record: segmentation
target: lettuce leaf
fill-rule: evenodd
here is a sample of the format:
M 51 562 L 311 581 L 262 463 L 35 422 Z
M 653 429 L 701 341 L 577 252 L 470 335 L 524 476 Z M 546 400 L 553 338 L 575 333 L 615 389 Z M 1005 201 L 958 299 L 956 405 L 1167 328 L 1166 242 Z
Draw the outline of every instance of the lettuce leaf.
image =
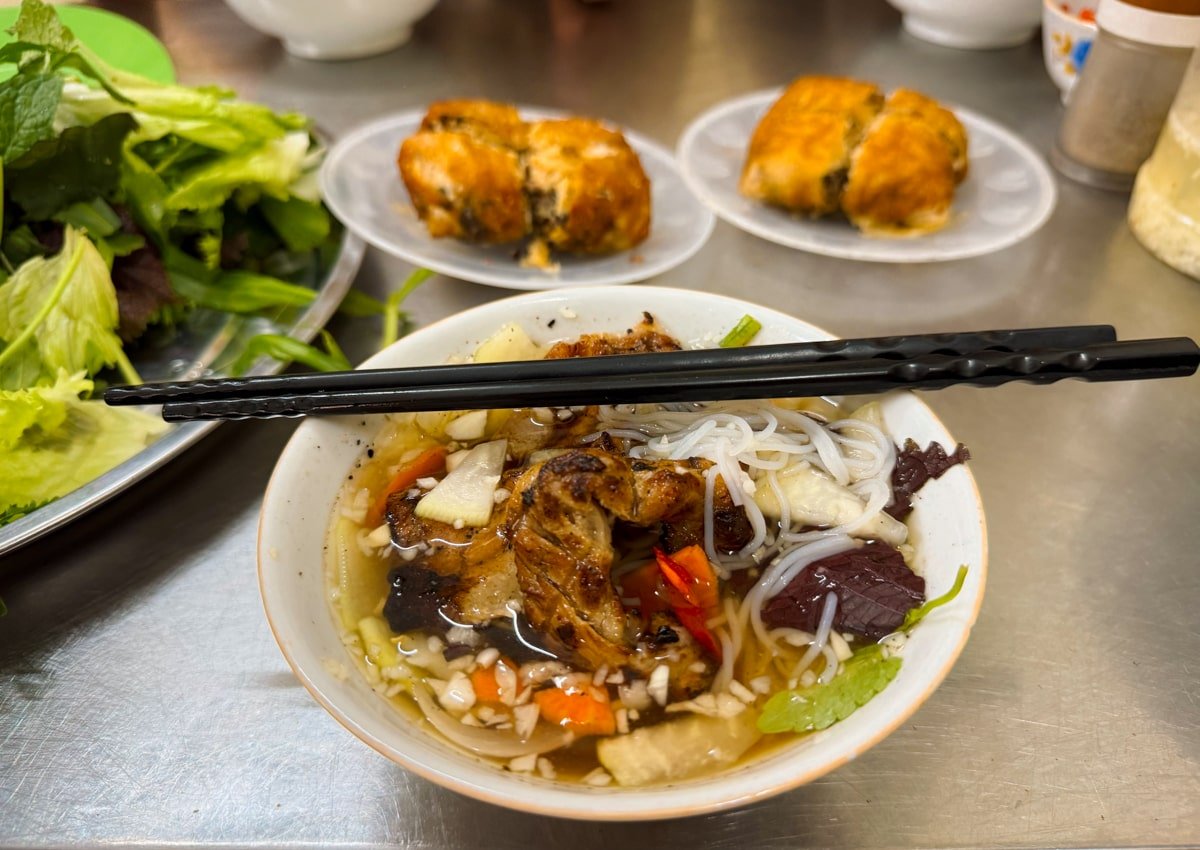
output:
M 893 656 L 886 658 L 882 645 L 874 644 L 857 651 L 844 663 L 842 671 L 827 683 L 774 694 L 766 703 L 757 721 L 759 730 L 766 733 L 819 731 L 843 720 L 885 688 L 897 674 L 901 666 L 901 658 Z
M 308 132 L 298 131 L 278 139 L 273 139 L 250 151 L 225 156 L 195 167 L 182 175 L 166 200 L 167 210 L 200 210 L 219 207 L 237 191 L 257 190 L 266 195 L 283 200 L 289 197 L 291 184 L 301 175 L 310 143 Z
M 0 287 L 0 339 L 7 344 L 0 352 L 0 388 L 19 389 L 45 379 L 52 380 L 59 371 L 92 375 L 108 366 L 119 366 L 131 382 L 137 382 L 116 331 L 119 321 L 117 298 L 106 262 L 93 244 L 77 230 L 67 226 L 61 253 L 51 258 L 34 257 L 26 262 Z
M 167 429 L 166 423 L 151 415 L 133 408 L 111 408 L 99 400 L 81 400 L 80 396 L 91 392 L 93 385 L 82 373 L 57 372 L 53 384 L 14 391 L 0 391 L 0 515 L 7 520 L 15 519 L 26 506 L 41 504 L 64 495 L 90 481 L 137 453 Z

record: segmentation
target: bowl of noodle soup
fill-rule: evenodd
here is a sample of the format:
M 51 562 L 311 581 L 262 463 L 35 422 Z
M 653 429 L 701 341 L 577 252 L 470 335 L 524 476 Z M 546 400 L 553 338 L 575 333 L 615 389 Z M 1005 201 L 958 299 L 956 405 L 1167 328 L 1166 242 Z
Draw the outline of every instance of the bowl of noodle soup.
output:
M 915 394 L 902 392 L 860 402 L 728 403 L 687 410 L 638 406 L 468 418 L 467 414 L 311 418 L 300 425 L 277 464 L 264 500 L 258 540 L 259 582 L 270 627 L 290 667 L 316 700 L 359 739 L 399 765 L 465 795 L 522 811 L 589 820 L 642 820 L 690 815 L 741 806 L 807 783 L 865 752 L 902 724 L 937 688 L 962 650 L 982 602 L 986 570 L 986 534 L 981 500 L 968 466 L 952 466 L 919 490 L 901 528 L 881 510 L 890 493 L 879 488 L 898 458 L 881 440 L 956 449 L 948 430 Z M 507 333 L 500 359 L 514 359 L 513 333 L 541 356 L 597 334 L 615 338 L 652 328 L 685 348 L 713 348 L 743 314 L 762 323 L 752 345 L 828 339 L 830 334 L 785 313 L 724 296 L 658 287 L 597 288 L 520 295 L 466 311 L 419 330 L 368 360 L 363 369 L 468 361 Z M 435 636 L 416 617 L 414 577 L 429 576 L 435 591 L 440 558 L 470 551 L 488 518 L 464 530 L 461 518 L 434 535 L 435 514 L 420 510 L 455 474 L 444 459 L 469 466 L 507 435 L 506 478 L 490 483 L 491 524 L 506 520 L 503 536 L 527 603 L 511 619 L 518 638 L 537 623 L 552 640 L 528 648 L 550 655 L 566 642 L 593 663 L 525 658 L 506 635 L 466 622 L 480 596 L 460 595 L 455 613 Z M 569 506 L 568 521 L 603 507 L 613 531 L 604 535 L 608 604 L 645 627 L 636 645 L 610 647 L 602 634 L 564 637 L 562 615 L 540 613 L 536 581 L 569 597 L 561 579 L 530 554 L 568 534 L 545 529 L 562 514 L 549 500 L 570 500 L 580 487 L 554 488 L 556 481 L 599 480 L 618 474 L 634 480 L 638 516 L 605 496 Z M 879 539 L 922 581 L 925 601 L 957 592 L 913 626 L 836 626 L 856 613 L 822 591 L 804 628 L 771 612 L 809 574 L 838 556 L 876 546 Z M 887 678 L 830 721 L 778 734 L 780 692 L 804 694 L 833 683 L 844 689 L 856 657 L 880 651 L 890 664 Z M 799 452 L 822 477 L 842 479 L 861 502 L 863 517 L 825 527 L 787 514 L 791 495 L 779 472 L 789 451 Z M 658 578 L 662 612 L 650 616 L 646 593 L 632 588 L 633 576 L 657 573 L 662 552 L 704 554 L 720 589 L 705 617 L 688 619 L 678 593 Z M 431 452 L 441 465 L 379 500 L 379 483 L 416 461 L 418 473 Z M 669 506 L 655 511 L 646 476 L 657 485 L 693 481 L 694 513 L 681 509 L 688 491 L 669 491 Z M 557 443 L 521 449 L 524 419 L 570 434 Z M 571 700 L 602 709 L 608 728 L 585 729 Z M 412 528 L 430 538 L 465 534 L 461 546 L 405 541 Z M 598 607 L 574 625 L 605 632 Z M 736 541 L 721 517 L 732 499 L 738 519 Z M 586 560 L 578 546 L 563 546 L 558 554 Z M 679 734 L 654 737 L 666 725 Z

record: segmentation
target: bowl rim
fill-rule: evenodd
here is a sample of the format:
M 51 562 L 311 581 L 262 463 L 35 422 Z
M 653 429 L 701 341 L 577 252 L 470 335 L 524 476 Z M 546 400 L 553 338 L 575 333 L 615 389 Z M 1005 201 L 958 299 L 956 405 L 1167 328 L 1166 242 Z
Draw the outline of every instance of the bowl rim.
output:
M 380 741 L 320 690 L 293 656 L 281 636 L 269 606 L 265 564 L 269 557 L 263 546 L 266 510 L 281 472 L 278 460 L 264 493 L 256 535 L 256 571 L 266 622 L 287 664 L 302 686 L 340 725 L 381 756 L 431 782 L 471 798 L 516 811 L 573 820 L 616 822 L 663 820 L 725 811 L 773 797 L 814 781 L 853 760 L 880 743 L 913 716 L 944 681 L 962 653 L 980 613 L 986 589 L 989 555 L 986 515 L 977 482 L 969 466 L 961 466 L 977 506 L 980 538 L 979 589 L 974 604 L 963 620 L 962 630 L 942 666 L 935 671 L 924 690 L 861 744 L 802 773 L 791 775 L 747 793 L 705 803 L 678 803 L 639 808 L 589 808 L 586 794 L 580 794 L 574 803 L 541 802 L 537 793 L 502 793 L 479 785 L 469 779 L 440 771 Z M 445 317 L 421 328 L 420 332 L 434 331 L 453 321 L 491 311 L 499 303 L 519 304 L 556 297 L 570 297 L 589 292 L 627 298 L 631 293 L 616 285 L 525 293 L 491 301 Z M 643 286 L 638 291 L 666 291 L 721 301 L 744 308 L 749 306 L 779 314 L 834 339 L 827 330 L 774 308 L 722 294 L 673 287 Z M 609 801 L 622 795 L 631 801 L 644 791 L 657 789 L 632 788 L 605 795 Z M 300 437 L 303 424 L 295 430 L 280 453 L 281 461 Z M 372 368 L 372 362 L 408 337 L 404 337 L 366 360 L 356 368 Z M 926 413 L 945 434 L 950 433 L 940 418 L 922 401 Z M 687 780 L 669 789 L 686 794 Z

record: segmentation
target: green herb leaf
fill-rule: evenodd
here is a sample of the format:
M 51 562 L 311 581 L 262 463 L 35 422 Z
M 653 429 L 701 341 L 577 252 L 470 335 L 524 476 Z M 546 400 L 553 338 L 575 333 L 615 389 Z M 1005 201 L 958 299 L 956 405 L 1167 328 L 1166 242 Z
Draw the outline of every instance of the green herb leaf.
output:
M 52 74 L 17 75 L 0 85 L 0 159 L 9 164 L 24 155 L 37 142 L 51 138 L 54 134 L 54 117 L 61 95 L 63 84 L 62 78 Z
M 78 48 L 79 43 L 70 29 L 63 25 L 52 6 L 39 0 L 23 0 L 18 17 L 13 26 L 8 30 L 18 42 L 24 42 L 65 52 L 69 52 Z
M 44 505 L 49 503 L 50 500 L 42 502 L 35 502 L 22 505 L 17 505 L 1 510 L 0 511 L 0 527 L 30 514 Z M 0 600 L 0 607 L 2 607 L 2 600 Z M 4 614 L 0 611 L 0 617 Z
M 175 214 L 167 210 L 166 199 L 170 191 L 159 175 L 141 158 L 129 150 L 124 150 L 120 180 L 123 198 L 130 208 L 137 225 L 162 249 L 166 244 L 168 230 L 174 224 Z
M 322 331 L 322 338 L 327 348 L 325 352 L 286 335 L 274 334 L 262 334 L 251 338 L 246 348 L 230 367 L 229 372 L 234 375 L 244 374 L 260 357 L 269 357 L 284 363 L 298 362 L 318 371 L 344 371 L 353 368 L 328 331 Z
M 726 335 L 719 343 L 719 347 L 726 348 L 744 347 L 758 334 L 762 327 L 761 323 L 749 314 L 743 316 L 735 326 Z
M 963 586 L 969 568 L 965 564 L 960 566 L 951 589 L 944 594 L 934 599 L 927 600 L 919 607 L 909 610 L 901 627 L 902 631 L 909 631 L 928 615 L 931 611 L 952 601 L 957 597 Z
M 166 262 L 174 290 L 194 305 L 220 311 L 242 314 L 257 313 L 271 308 L 307 306 L 315 297 L 315 291 L 302 286 L 287 283 L 275 278 L 244 271 L 231 271 L 213 276 L 209 270 L 193 259 L 190 263 L 183 261 L 178 253 L 169 253 Z
M 829 682 L 795 690 L 776 693 L 767 701 L 757 722 L 759 730 L 766 733 L 818 731 L 846 718 L 884 689 L 897 674 L 901 666 L 901 659 L 894 656 L 885 658 L 883 646 L 876 644 L 859 650 L 844 663 L 842 671 Z
M 121 229 L 122 223 L 120 217 L 106 201 L 98 197 L 88 201 L 83 201 L 73 204 L 54 215 L 53 220 L 87 231 L 89 237 L 93 239 L 111 236 Z
M 91 376 L 106 366 L 117 366 L 131 384 L 141 381 L 129 364 L 116 331 L 118 323 L 118 308 L 115 290 L 104 259 L 92 243 L 74 228 L 66 227 L 62 251 L 50 259 L 36 257 L 25 262 L 0 288 L 0 337 L 7 345 L 0 353 L 0 387 L 15 389 L 30 385 L 37 376 L 31 374 L 34 363 L 40 376 L 52 379 L 61 369 L 71 375 L 81 371 Z
M 135 408 L 111 408 L 99 400 L 81 400 L 80 396 L 90 393 L 94 384 L 79 373 L 72 376 L 62 370 L 51 385 L 0 392 L 0 454 L 5 472 L 0 477 L 0 515 L 6 520 L 16 519 L 18 513 L 64 495 L 98 476 L 139 452 L 168 427 L 158 418 Z
M 389 295 L 385 302 L 385 307 L 383 323 L 383 331 L 380 348 L 385 348 L 399 339 L 402 321 L 404 315 L 400 309 L 401 305 L 406 298 L 427 279 L 434 274 L 430 269 L 418 268 L 412 272 L 399 289 Z
M 338 312 L 352 318 L 365 318 L 383 314 L 386 309 L 385 303 L 357 289 L 350 289 L 347 293 L 340 306 Z
M 265 218 L 290 250 L 296 252 L 306 252 L 315 249 L 329 236 L 331 229 L 331 220 L 329 214 L 320 203 L 312 203 L 296 197 L 291 197 L 284 201 L 267 196 L 262 198 L 260 208 Z
M 20 159 L 6 164 L 6 187 L 9 195 L 33 219 L 45 219 L 76 202 L 111 196 L 118 188 L 123 142 L 135 125 L 133 118 L 125 113 L 106 118 L 93 126 L 69 128 L 57 137 L 38 142 Z

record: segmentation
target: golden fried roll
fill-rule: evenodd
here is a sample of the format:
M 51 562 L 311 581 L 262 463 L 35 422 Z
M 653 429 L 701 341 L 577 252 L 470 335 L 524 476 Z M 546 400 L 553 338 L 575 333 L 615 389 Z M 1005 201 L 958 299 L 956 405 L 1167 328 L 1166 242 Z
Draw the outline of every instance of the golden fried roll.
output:
M 869 128 L 862 142 L 853 154 L 847 182 L 842 197 L 842 209 L 853 224 L 865 231 L 886 234 L 913 234 L 935 230 L 945 224 L 953 198 L 956 183 L 952 153 L 941 134 L 922 118 L 908 112 L 884 112 Z
M 643 241 L 649 234 L 651 207 L 650 182 L 638 158 L 621 134 L 591 119 L 571 118 L 533 122 L 529 129 L 529 145 L 525 156 L 527 189 L 529 193 L 535 234 L 553 249 L 587 253 L 605 253 L 626 250 Z M 535 262 L 542 252 L 535 247 L 528 260 Z
M 831 112 L 814 112 L 798 116 L 796 120 L 769 127 L 766 117 L 754 134 L 739 184 L 739 190 L 745 196 L 792 211 L 815 216 L 837 211 L 841 188 L 846 176 L 851 150 L 852 123 L 846 116 Z
M 885 110 L 891 112 L 905 112 L 916 116 L 939 132 L 951 149 L 956 179 L 959 183 L 965 178 L 968 168 L 968 139 L 965 129 L 953 112 L 943 107 L 933 99 L 912 90 L 900 88 L 893 92 L 886 100 Z
M 823 76 L 805 76 L 795 80 L 786 88 L 770 112 L 778 110 L 783 115 L 812 112 L 834 112 L 847 115 L 858 128 L 864 128 L 882 108 L 884 101 L 882 92 L 874 84 L 846 78 Z
M 514 106 L 491 101 L 462 99 L 441 101 L 431 104 L 421 124 L 421 131 L 449 130 L 464 133 L 477 140 L 521 151 L 527 144 L 528 124 L 522 120 Z
M 841 188 L 844 183 L 851 153 L 867 124 L 878 113 L 884 98 L 875 85 L 847 79 L 830 77 L 802 77 L 792 83 L 759 122 L 752 137 L 739 185 L 740 192 L 747 197 L 790 210 L 816 216 L 836 212 Z
M 521 239 L 530 233 L 530 213 L 523 183 L 523 172 L 517 152 L 481 141 L 464 132 L 422 131 L 406 139 L 400 148 L 398 162 L 400 173 L 416 211 L 433 237 L 453 237 L 480 243 L 503 243 Z

